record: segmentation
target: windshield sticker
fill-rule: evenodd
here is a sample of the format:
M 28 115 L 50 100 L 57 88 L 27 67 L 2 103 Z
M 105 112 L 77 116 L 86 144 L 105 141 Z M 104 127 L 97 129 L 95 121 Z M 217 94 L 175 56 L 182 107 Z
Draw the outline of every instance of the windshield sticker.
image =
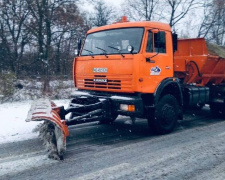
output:
M 157 65 L 156 67 L 152 67 L 150 71 L 150 75 L 160 75 L 161 71 L 161 70 Z

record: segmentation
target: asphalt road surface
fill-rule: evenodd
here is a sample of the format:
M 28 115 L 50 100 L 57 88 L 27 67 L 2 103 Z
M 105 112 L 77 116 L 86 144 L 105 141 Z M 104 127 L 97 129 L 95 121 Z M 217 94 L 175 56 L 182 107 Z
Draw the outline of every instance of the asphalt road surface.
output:
M 124 180 L 129 179 L 170 179 L 174 180 L 189 179 L 211 179 L 225 179 L 225 120 L 212 118 L 207 106 L 201 111 L 197 112 L 193 111 L 188 112 L 183 121 L 179 121 L 177 128 L 173 133 L 161 136 L 156 136 L 148 129 L 146 120 L 138 119 L 134 125 L 128 125 L 124 123 L 129 117 L 121 117 L 112 125 L 100 125 L 96 123 L 92 123 L 75 126 L 70 128 L 70 136 L 67 141 L 67 151 L 63 161 L 52 160 L 48 159 L 42 143 L 38 138 L 14 143 L 1 144 L 0 149 L 0 179 L 30 180 L 41 179 L 55 180 L 60 179 L 66 180 L 97 179 L 120 179 Z

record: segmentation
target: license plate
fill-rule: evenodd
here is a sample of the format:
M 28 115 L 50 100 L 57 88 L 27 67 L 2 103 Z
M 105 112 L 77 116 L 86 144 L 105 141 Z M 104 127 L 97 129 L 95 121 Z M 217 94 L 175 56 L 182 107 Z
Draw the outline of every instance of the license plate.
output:
M 107 83 L 107 79 L 93 79 L 93 82 L 100 83 Z

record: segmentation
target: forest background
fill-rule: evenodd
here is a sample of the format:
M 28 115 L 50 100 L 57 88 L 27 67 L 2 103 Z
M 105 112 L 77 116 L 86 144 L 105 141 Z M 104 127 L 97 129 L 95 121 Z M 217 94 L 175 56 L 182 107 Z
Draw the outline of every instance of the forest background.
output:
M 0 0 L 0 99 L 13 94 L 15 87 L 21 89 L 26 85 L 25 80 L 28 82 L 35 81 L 43 82 L 41 88 L 43 93 L 48 93 L 52 91 L 50 82 L 56 80 L 72 80 L 72 64 L 79 39 L 84 38 L 87 31 L 92 28 L 113 23 L 119 20 L 121 16 L 126 15 L 130 21 L 158 21 L 168 23 L 172 28 L 173 32 L 178 33 L 179 38 L 188 38 L 203 37 L 209 42 L 224 46 L 225 44 L 225 0 L 127 0 L 118 0 L 113 3 L 109 0 L 7 0 Z

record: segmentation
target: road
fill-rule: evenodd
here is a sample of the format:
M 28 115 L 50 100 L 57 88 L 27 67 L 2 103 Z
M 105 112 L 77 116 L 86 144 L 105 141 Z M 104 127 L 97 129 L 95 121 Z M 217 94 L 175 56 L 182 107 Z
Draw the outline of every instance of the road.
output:
M 121 117 L 112 125 L 100 125 L 96 123 L 92 123 L 75 126 L 70 128 L 70 136 L 67 143 L 67 151 L 63 161 L 50 160 L 46 156 L 42 143 L 38 138 L 14 143 L 1 144 L 0 149 L 0 179 L 13 179 L 17 180 L 36 179 L 65 179 L 73 180 L 92 179 L 120 179 L 124 180 L 129 179 L 179 179 L 211 179 L 225 179 L 225 122 L 221 119 L 213 119 L 210 114 L 208 106 L 201 111 L 197 112 L 193 111 L 189 111 L 182 121 L 179 121 L 178 125 L 174 132 L 170 134 L 161 136 L 156 136 L 148 129 L 146 120 L 138 119 L 134 125 L 123 124 L 129 117 Z

